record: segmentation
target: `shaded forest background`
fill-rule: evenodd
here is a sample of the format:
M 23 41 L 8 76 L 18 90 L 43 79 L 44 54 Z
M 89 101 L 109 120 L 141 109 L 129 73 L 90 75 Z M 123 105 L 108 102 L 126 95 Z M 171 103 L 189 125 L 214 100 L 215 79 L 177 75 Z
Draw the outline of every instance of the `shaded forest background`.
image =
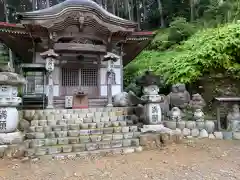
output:
M 124 68 L 124 85 L 126 91 L 132 90 L 137 94 L 141 94 L 135 83 L 136 78 L 149 68 L 162 77 L 161 93 L 167 93 L 171 84 L 179 82 L 186 83 L 190 92 L 201 92 L 206 100 L 210 102 L 213 96 L 227 95 L 231 96 L 239 94 L 240 76 L 240 67 L 239 63 L 240 51 L 240 0 L 142 0 L 95 0 L 101 6 L 114 14 L 123 18 L 138 22 L 140 30 L 148 30 L 155 31 L 157 35 L 151 44 L 133 61 Z M 6 17 L 12 22 L 16 22 L 15 15 L 16 12 L 29 11 L 45 8 L 63 2 L 60 0 L 0 0 L 0 21 L 6 21 Z M 1 46 L 1 59 L 7 60 L 8 54 L 5 46 Z

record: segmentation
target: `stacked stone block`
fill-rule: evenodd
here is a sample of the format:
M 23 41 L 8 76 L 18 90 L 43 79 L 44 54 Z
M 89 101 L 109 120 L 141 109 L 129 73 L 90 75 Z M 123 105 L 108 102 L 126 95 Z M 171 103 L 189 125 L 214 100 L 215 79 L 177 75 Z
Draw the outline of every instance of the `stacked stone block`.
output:
M 112 152 L 117 151 L 122 152 L 126 149 L 132 148 L 132 152 L 139 148 L 139 139 L 140 133 L 138 130 L 137 126 L 132 125 L 131 118 L 132 111 L 128 108 L 96 108 L 92 109 L 72 110 L 48 110 L 31 112 L 26 112 L 24 113 L 32 116 L 31 125 L 26 134 L 25 144 L 27 148 L 25 156 L 55 155 L 65 153 L 77 153 L 88 154 L 102 152 Z

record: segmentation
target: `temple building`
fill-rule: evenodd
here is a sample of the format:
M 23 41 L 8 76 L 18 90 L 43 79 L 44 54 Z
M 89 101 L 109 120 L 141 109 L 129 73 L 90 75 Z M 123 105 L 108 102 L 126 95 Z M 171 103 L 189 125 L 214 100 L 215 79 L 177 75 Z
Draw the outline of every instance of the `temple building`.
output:
M 48 98 L 48 108 L 59 107 L 66 105 L 66 97 L 72 96 L 78 92 L 85 94 L 88 100 L 87 106 L 102 106 L 107 104 L 108 96 L 112 96 L 123 91 L 123 67 L 133 60 L 150 42 L 155 35 L 151 32 L 147 32 L 139 31 L 137 23 L 118 17 L 110 13 L 96 3 L 90 0 L 67 0 L 59 4 L 43 9 L 30 12 L 18 13 L 19 24 L 0 23 L 0 40 L 8 46 L 16 55 L 20 57 L 21 62 L 15 62 L 15 69 L 19 69 L 22 67 L 31 67 L 33 68 L 42 67 L 46 69 L 45 74 L 46 78 L 41 79 L 36 78 L 38 74 L 34 74 L 29 78 L 23 94 L 35 94 L 44 93 Z M 106 60 L 106 55 L 110 53 L 116 55 L 115 61 L 110 60 Z M 111 76 L 109 81 L 109 67 L 111 70 Z

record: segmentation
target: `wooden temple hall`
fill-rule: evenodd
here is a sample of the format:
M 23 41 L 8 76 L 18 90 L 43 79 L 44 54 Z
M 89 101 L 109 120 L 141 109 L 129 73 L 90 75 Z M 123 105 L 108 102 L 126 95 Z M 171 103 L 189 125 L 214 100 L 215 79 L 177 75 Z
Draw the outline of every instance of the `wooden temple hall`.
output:
M 18 13 L 19 24 L 0 23 L 0 40 L 5 44 L 18 56 L 21 61 L 14 64 L 15 70 L 24 75 L 28 82 L 21 92 L 23 99 L 23 106 L 33 107 L 37 104 L 42 104 L 44 108 L 83 108 L 97 106 L 111 106 L 111 100 L 114 95 L 123 91 L 123 67 L 133 60 L 149 43 L 155 34 L 148 32 L 138 31 L 138 27 L 137 23 L 113 15 L 91 0 L 66 0 L 66 1 L 48 8 L 30 12 Z

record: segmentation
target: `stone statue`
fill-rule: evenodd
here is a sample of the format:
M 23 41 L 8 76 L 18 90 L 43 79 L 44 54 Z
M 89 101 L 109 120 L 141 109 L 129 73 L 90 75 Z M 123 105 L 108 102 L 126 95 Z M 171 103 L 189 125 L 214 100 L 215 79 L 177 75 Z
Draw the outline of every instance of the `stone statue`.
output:
M 204 114 L 202 110 L 203 109 L 196 109 L 194 112 L 193 116 L 194 120 L 199 121 L 204 121 Z
M 204 100 L 201 95 L 197 93 L 198 94 L 193 94 L 192 97 L 192 99 L 189 104 L 190 108 L 194 111 L 197 109 L 201 109 L 202 110 L 206 105 L 205 101 Z
M 181 109 L 182 110 L 183 110 L 187 107 L 189 102 L 190 102 L 190 95 L 188 91 L 186 89 L 185 84 L 174 84 L 176 85 L 172 85 L 172 87 L 171 91 L 168 96 L 170 104 L 170 108 L 177 107 Z
M 113 98 L 113 106 L 118 107 L 127 107 L 131 105 L 131 103 L 127 92 L 123 92 L 116 94 Z
M 227 116 L 227 129 L 230 130 L 235 131 L 239 131 L 240 129 L 239 129 L 240 127 L 239 125 L 240 121 L 240 115 L 239 106 L 236 104 L 234 104 L 232 108 L 232 111 L 229 112 Z
M 177 107 L 173 107 L 171 110 L 170 114 L 170 118 L 173 122 L 174 121 L 178 122 L 182 120 L 182 114 L 181 110 Z

